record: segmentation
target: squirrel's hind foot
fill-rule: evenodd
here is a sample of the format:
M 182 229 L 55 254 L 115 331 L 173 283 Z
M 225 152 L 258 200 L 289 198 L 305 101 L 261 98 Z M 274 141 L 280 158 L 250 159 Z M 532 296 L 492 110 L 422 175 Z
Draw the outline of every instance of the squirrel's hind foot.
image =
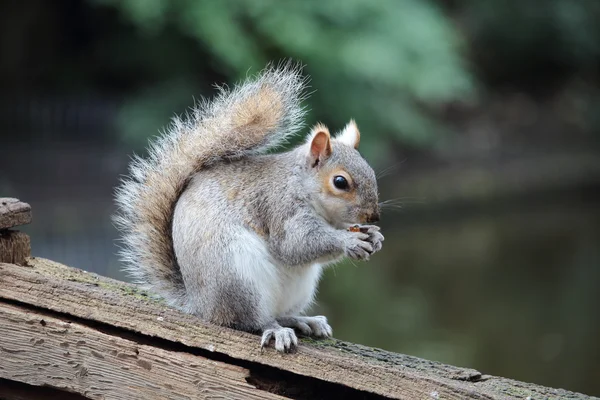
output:
M 279 352 L 289 352 L 296 348 L 298 344 L 298 340 L 296 335 L 293 329 L 285 327 L 278 326 L 273 328 L 265 329 L 263 332 L 261 340 L 261 349 L 269 345 L 273 338 L 275 342 L 275 349 Z
M 332 327 L 329 325 L 325 316 L 315 316 L 313 317 L 299 316 L 293 317 L 278 318 L 278 323 L 285 327 L 297 329 L 303 336 L 322 338 L 332 337 Z

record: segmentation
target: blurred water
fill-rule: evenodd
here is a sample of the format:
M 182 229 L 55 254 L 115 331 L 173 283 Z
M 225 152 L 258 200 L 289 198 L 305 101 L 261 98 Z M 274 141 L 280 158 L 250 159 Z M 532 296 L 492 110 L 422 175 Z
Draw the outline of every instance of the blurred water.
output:
M 327 273 L 321 290 L 319 311 L 329 315 L 337 337 L 457 365 L 477 368 L 486 373 L 583 391 L 590 394 L 600 394 L 600 314 L 597 309 L 600 302 L 600 211 L 596 198 L 574 204 L 552 203 L 514 206 L 455 217 L 450 209 L 445 215 L 428 216 L 428 211 L 421 212 L 424 222 L 403 226 L 402 216 L 383 220 L 386 237 L 385 249 L 368 264 L 342 265 Z
M 426 205 L 407 207 L 400 211 L 384 214 L 381 227 L 386 236 L 385 248 L 368 263 L 346 263 L 330 269 L 325 274 L 314 312 L 328 316 L 338 338 L 462 366 L 476 368 L 482 372 L 600 395 L 599 362 L 600 316 L 598 312 L 600 273 L 600 209 L 594 192 L 586 190 L 581 192 L 556 193 L 513 199 L 487 206 L 433 208 Z M 115 253 L 116 232 L 109 219 L 113 211 L 112 192 L 128 160 L 123 151 L 110 146 L 74 144 L 70 142 L 33 149 L 17 144 L 0 158 L 0 193 L 31 202 L 34 214 L 34 223 L 24 229 L 32 236 L 33 254 L 97 273 L 123 279 Z

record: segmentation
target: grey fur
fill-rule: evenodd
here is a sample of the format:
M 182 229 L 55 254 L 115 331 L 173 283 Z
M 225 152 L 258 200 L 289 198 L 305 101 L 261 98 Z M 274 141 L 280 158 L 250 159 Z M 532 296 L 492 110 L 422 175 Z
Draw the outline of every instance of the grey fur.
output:
M 344 141 L 331 140 L 331 152 L 320 156 L 317 164 L 311 153 L 311 140 L 287 153 L 264 155 L 268 150 L 299 129 L 303 112 L 300 106 L 303 84 L 298 69 L 285 67 L 281 69 L 269 69 L 253 81 L 228 92 L 223 91 L 212 103 L 204 103 L 188 122 L 175 121 L 171 130 L 153 146 L 149 160 L 136 159 L 132 167 L 132 176 L 118 191 L 117 199 L 121 212 L 116 221 L 123 231 L 126 246 L 123 252 L 128 271 L 147 288 L 164 297 L 173 305 L 210 322 L 243 330 L 263 332 L 262 346 L 274 338 L 276 350 L 286 351 L 298 344 L 293 328 L 305 334 L 316 336 L 331 336 L 331 328 L 324 317 L 303 317 L 299 315 L 313 302 L 322 267 L 345 256 L 364 260 L 380 249 L 383 237 L 376 226 L 366 225 L 366 233 L 348 231 L 349 226 L 378 218 L 377 187 L 374 172 L 355 149 Z M 353 178 L 352 191 L 336 193 L 328 175 L 339 169 Z M 232 121 L 251 121 L 252 126 L 236 126 Z M 246 132 L 251 139 L 238 138 Z M 157 202 L 156 197 L 162 195 L 165 199 Z M 146 209 L 146 213 L 138 212 L 138 208 Z

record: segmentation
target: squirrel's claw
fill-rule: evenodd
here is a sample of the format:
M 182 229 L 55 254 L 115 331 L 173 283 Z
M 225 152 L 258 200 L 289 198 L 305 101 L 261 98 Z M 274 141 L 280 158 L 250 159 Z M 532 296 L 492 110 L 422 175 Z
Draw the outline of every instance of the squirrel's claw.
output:
M 293 329 L 280 327 L 278 328 L 270 329 L 266 329 L 263 333 L 261 340 L 261 350 L 268 345 L 273 338 L 275 341 L 275 349 L 279 352 L 289 352 L 298 345 L 298 340 L 295 333 Z

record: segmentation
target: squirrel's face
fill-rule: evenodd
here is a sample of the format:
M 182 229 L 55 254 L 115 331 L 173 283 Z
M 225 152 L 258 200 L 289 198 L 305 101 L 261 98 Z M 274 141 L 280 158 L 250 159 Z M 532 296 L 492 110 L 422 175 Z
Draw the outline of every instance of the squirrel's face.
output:
M 316 182 L 316 190 L 311 193 L 311 201 L 316 210 L 330 223 L 338 228 L 346 228 L 351 225 L 373 223 L 379 220 L 378 192 L 376 178 L 374 171 L 362 157 L 357 150 L 360 139 L 360 134 L 355 123 L 351 121 L 340 134 L 331 139 L 328 129 L 321 124 L 314 127 L 309 140 L 309 148 L 308 165 Z

